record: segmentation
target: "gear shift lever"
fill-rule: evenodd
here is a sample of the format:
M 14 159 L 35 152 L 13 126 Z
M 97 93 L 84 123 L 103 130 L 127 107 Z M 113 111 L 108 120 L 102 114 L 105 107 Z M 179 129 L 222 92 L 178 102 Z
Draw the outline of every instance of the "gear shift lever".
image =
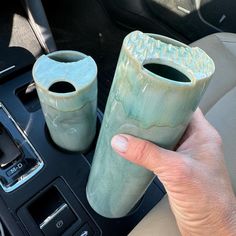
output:
M 41 170 L 44 164 L 41 158 L 30 142 L 25 134 L 20 128 L 8 111 L 0 101 L 0 187 L 2 187 L 5 192 L 10 192 L 14 190 L 19 187 L 26 182 L 33 176 Z
M 21 152 L 14 141 L 13 140 L 11 136 L 3 125 L 4 124 L 0 123 L 0 167 L 2 168 L 8 164 L 12 162 L 21 156 Z

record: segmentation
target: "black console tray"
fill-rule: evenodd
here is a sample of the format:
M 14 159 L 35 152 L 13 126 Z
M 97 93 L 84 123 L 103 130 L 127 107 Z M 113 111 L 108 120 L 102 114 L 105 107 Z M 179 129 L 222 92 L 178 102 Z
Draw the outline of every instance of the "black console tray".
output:
M 0 189 L 0 218 L 11 235 L 17 236 L 26 235 L 43 235 L 36 225 L 32 217 L 25 217 L 29 213 L 21 214 L 27 211 L 27 206 L 32 200 L 56 181 L 61 183 L 55 185 L 61 193 L 68 192 L 62 187 L 68 188 L 70 193 L 65 199 L 78 215 L 80 214 L 79 209 L 81 208 L 86 216 L 87 221 L 95 227 L 96 234 L 119 236 L 127 235 L 144 216 L 163 196 L 164 192 L 157 180 L 152 183 L 142 199 L 127 217 L 116 219 L 107 219 L 95 213 L 88 203 L 85 191 L 87 181 L 90 169 L 96 142 L 92 145 L 90 150 L 86 154 L 65 152 L 57 148 L 51 141 L 45 128 L 45 122 L 35 90 L 25 94 L 25 89 L 32 80 L 31 70 L 19 76 L 0 85 L 0 100 L 20 127 L 39 154 L 44 162 L 44 166 L 40 172 L 14 191 L 7 193 Z M 64 235 L 72 235 L 81 227 L 78 225 L 67 230 Z M 98 117 L 101 117 L 101 112 L 98 112 Z M 34 228 L 29 226 L 34 224 Z

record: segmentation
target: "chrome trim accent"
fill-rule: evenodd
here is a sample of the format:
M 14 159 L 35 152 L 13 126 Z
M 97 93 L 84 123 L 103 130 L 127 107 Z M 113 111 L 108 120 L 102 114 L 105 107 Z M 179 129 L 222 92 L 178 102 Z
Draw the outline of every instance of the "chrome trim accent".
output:
M 0 234 L 1 236 L 5 236 L 5 233 L 2 222 L 0 220 Z
M 220 25 L 226 18 L 226 15 L 224 14 L 223 14 L 220 19 L 219 21 Z
M 16 67 L 17 66 L 13 65 L 5 69 L 0 71 L 0 75 Z
M 176 8 L 184 13 L 189 14 L 191 13 L 191 11 L 187 9 L 180 6 L 176 6 L 178 7 Z

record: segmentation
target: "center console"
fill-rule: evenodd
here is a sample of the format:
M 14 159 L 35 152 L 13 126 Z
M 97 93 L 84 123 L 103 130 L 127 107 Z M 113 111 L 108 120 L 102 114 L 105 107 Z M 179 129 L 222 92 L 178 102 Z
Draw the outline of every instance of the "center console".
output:
M 0 219 L 3 224 L 6 231 L 6 235 L 17 236 L 29 235 L 40 236 L 74 235 L 79 236 L 102 235 L 127 235 L 131 230 L 157 202 L 161 199 L 164 194 L 164 190 L 157 179 L 153 182 L 141 200 L 129 214 L 125 217 L 117 219 L 111 219 L 105 218 L 97 214 L 90 206 L 87 201 L 85 190 L 96 144 L 96 137 L 89 150 L 85 153 L 64 151 L 54 144 L 47 129 L 36 91 L 32 83 L 31 69 L 6 80 L 0 84 L 0 210 Z M 102 118 L 102 113 L 98 108 L 97 117 L 97 138 Z
M 42 45 L 37 39 L 32 24 L 37 23 L 42 27 L 46 25 L 46 19 L 39 5 L 39 1 L 20 1 L 10 0 L 5 2 L 0 10 L 1 22 L 0 26 L 2 33 L 0 39 L 1 43 L 0 68 L 0 236 L 3 229 L 5 236 L 46 236 L 71 235 L 80 236 L 103 235 L 127 235 L 143 217 L 164 195 L 164 190 L 157 179 L 151 184 L 144 196 L 126 217 L 115 219 L 104 218 L 96 213 L 90 206 L 86 197 L 86 186 L 102 118 L 102 111 L 97 110 L 97 127 L 95 139 L 89 150 L 85 153 L 64 151 L 53 143 L 48 131 L 34 84 L 32 76 L 32 66 L 36 58 L 41 55 L 43 50 Z M 31 27 L 28 21 L 28 17 L 21 4 L 25 2 L 24 8 L 30 13 Z M 101 91 L 97 103 L 102 103 Z M 103 88 L 102 81 L 98 79 L 99 86 Z M 47 34 L 47 43 L 50 35 Z

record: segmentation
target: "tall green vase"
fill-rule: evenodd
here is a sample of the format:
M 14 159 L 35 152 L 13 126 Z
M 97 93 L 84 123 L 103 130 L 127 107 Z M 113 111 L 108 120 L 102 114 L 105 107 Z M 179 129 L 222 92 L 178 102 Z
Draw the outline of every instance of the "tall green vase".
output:
M 111 218 L 123 217 L 128 214 L 142 196 L 154 178 L 154 174 L 145 168 L 136 165 L 124 159 L 114 152 L 110 144 L 112 137 L 116 134 L 121 133 L 130 134 L 148 140 L 168 149 L 173 149 L 176 145 L 183 134 L 209 83 L 211 75 L 213 74 L 215 69 L 213 61 L 205 52 L 198 48 L 193 48 L 174 40 L 162 36 L 135 31 L 129 34 L 124 40 L 107 104 L 87 186 L 86 192 L 88 200 L 91 206 L 95 211 L 103 216 Z

